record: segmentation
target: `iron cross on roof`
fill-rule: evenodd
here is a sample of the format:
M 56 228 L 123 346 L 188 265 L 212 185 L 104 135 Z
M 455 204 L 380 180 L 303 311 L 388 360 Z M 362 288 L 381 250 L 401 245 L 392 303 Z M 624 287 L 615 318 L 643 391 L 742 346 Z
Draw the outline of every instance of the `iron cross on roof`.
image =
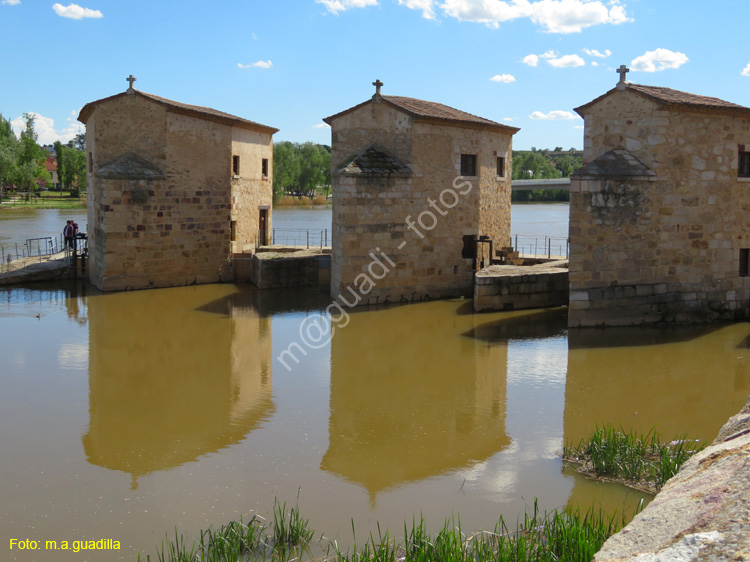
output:
M 376 79 L 376 81 L 372 83 L 376 88 L 376 94 L 374 95 L 381 95 L 381 88 L 384 84 L 378 79 Z
M 132 74 L 125 80 L 129 82 L 129 85 L 128 92 L 130 92 L 134 90 L 133 85 L 133 83 L 137 80 Z

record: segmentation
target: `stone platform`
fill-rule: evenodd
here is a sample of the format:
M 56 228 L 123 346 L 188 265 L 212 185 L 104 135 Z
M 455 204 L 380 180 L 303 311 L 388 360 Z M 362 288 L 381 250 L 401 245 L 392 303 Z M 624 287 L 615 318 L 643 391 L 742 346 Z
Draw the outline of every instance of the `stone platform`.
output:
M 474 281 L 474 312 L 505 311 L 562 306 L 567 305 L 569 294 L 567 260 L 561 259 L 529 266 L 503 265 L 494 265 L 485 268 L 476 273 Z
M 69 266 L 69 260 L 64 251 L 53 255 L 38 257 L 30 257 L 19 259 L 3 265 L 0 271 L 0 286 L 69 278 L 73 276 L 73 268 Z

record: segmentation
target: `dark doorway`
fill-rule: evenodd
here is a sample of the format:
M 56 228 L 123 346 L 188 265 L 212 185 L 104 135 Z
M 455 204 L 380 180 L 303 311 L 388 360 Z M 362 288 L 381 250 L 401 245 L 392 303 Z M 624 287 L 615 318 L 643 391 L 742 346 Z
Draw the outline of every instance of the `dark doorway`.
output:
M 258 244 L 261 246 L 267 245 L 267 230 L 268 208 L 259 208 L 259 240 Z

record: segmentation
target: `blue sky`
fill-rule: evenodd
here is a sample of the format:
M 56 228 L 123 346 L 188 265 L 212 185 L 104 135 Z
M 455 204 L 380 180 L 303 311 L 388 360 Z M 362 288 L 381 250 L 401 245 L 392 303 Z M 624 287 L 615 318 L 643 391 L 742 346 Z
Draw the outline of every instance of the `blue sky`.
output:
M 67 140 L 81 128 L 75 118 L 84 104 L 126 90 L 128 74 L 137 76 L 136 89 L 186 103 L 207 106 L 281 129 L 274 140 L 313 141 L 330 145 L 330 131 L 321 119 L 364 101 L 374 93 L 373 80 L 383 80 L 383 95 L 401 95 L 439 102 L 493 120 L 522 128 L 513 140 L 515 149 L 582 147 L 582 122 L 572 110 L 611 89 L 619 79 L 615 70 L 621 63 L 629 66 L 628 81 L 673 88 L 750 106 L 750 41 L 744 16 L 748 0 L 720 0 L 712 4 L 691 0 L 232 0 L 214 2 L 143 0 L 80 0 L 80 5 L 39 0 L 0 0 L 0 25 L 2 36 L 0 114 L 15 121 L 25 112 L 36 112 L 41 144 Z

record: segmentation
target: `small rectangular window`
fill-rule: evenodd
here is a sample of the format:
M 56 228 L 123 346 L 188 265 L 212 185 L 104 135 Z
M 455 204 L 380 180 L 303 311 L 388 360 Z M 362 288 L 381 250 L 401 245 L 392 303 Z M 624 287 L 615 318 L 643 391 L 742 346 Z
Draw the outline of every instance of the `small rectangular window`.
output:
M 262 158 L 262 177 L 267 179 L 268 175 L 268 159 L 264 158 L 263 160 Z
M 503 157 L 497 157 L 497 176 L 500 177 L 505 177 L 505 158 Z
M 738 153 L 738 177 L 750 177 L 750 152 L 744 150 L 745 146 L 740 144 L 740 149 Z
M 474 154 L 461 154 L 460 176 L 477 176 L 477 156 Z
M 231 241 L 236 241 L 237 234 L 236 227 L 237 226 L 236 221 L 230 221 L 230 229 Z
M 93 159 L 92 152 L 88 152 L 88 170 L 89 172 L 93 172 Z
M 240 156 L 235 154 L 232 158 L 232 169 L 233 173 L 236 177 L 240 175 Z
M 750 249 L 746 248 L 739 250 L 739 275 L 742 277 L 746 277 L 750 275 Z

